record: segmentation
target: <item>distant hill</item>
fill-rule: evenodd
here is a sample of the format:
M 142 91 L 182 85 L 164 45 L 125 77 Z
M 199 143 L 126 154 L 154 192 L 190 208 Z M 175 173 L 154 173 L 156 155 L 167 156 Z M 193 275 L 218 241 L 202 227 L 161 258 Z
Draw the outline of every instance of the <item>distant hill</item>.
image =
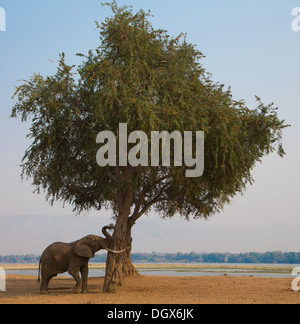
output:
M 72 242 L 90 234 L 98 235 L 102 235 L 101 228 L 113 222 L 108 215 L 96 217 L 86 216 L 77 217 L 73 215 L 61 216 L 17 215 L 19 216 L 0 216 L 0 255 L 41 255 L 45 248 L 54 242 Z M 159 251 L 163 252 L 181 250 L 185 251 L 192 249 L 199 234 L 197 227 L 193 226 L 188 222 L 179 219 L 169 220 L 163 220 L 157 217 L 155 218 L 145 218 L 139 221 L 135 227 L 133 234 L 135 251 L 141 251 L 146 252 Z
M 252 251 L 262 252 L 279 250 L 286 251 L 299 251 L 298 227 L 280 223 L 276 224 L 262 224 L 251 226 L 235 226 L 224 221 L 220 223 L 212 221 L 192 221 L 188 222 L 179 218 L 163 219 L 153 216 L 141 218 L 133 229 L 133 250 L 137 261 L 144 262 L 151 260 L 158 262 L 169 262 L 173 259 L 183 262 L 193 260 L 197 262 L 222 262 L 230 257 L 226 254 L 208 254 L 216 251 L 225 252 L 229 251 L 233 253 Z M 54 242 L 72 242 L 90 234 L 102 235 L 101 231 L 102 227 L 112 222 L 109 214 L 100 212 L 99 217 L 87 216 L 77 217 L 73 215 L 61 216 L 22 215 L 16 216 L 0 216 L 0 255 L 4 256 L 17 255 L 25 256 L 32 255 L 41 255 L 45 248 Z M 250 254 L 244 256 L 243 260 L 263 262 L 261 256 Z M 280 254 L 275 257 L 270 257 L 270 262 L 280 262 L 286 259 L 285 255 Z M 233 254 L 232 262 L 239 262 L 240 254 Z M 299 257 L 290 255 L 288 259 L 298 263 Z M 291 239 L 287 245 L 285 239 L 288 234 Z M 189 255 L 190 251 L 195 251 L 198 256 Z M 159 254 L 170 252 L 174 254 L 168 256 Z M 177 256 L 176 251 L 184 252 Z M 155 257 L 151 254 L 159 251 Z M 142 255 L 136 252 L 143 252 Z
M 170 254 L 162 253 L 133 253 L 132 258 L 133 262 L 138 263 L 240 263 L 261 264 L 265 263 L 272 264 L 300 264 L 300 253 L 296 253 L 292 252 L 286 253 L 279 251 L 274 252 L 258 253 L 254 252 L 250 253 L 233 254 L 227 253 L 224 254 L 220 253 L 212 253 L 208 254 L 191 252 L 192 253 L 168 253 Z M 0 256 L 0 263 L 34 264 L 39 262 L 40 257 L 33 255 L 25 255 L 15 256 Z M 106 254 L 97 254 L 91 262 L 96 263 L 104 263 L 106 260 Z

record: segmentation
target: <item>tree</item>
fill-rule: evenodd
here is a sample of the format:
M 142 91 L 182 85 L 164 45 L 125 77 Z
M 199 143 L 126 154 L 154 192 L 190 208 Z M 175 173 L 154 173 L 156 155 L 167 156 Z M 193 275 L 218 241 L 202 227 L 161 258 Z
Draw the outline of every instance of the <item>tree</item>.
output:
M 119 7 L 114 0 L 110 5 L 114 15 L 97 26 L 100 32 L 100 47 L 84 56 L 82 65 L 73 73 L 75 66 L 66 65 L 65 55 L 61 53 L 57 72 L 54 76 L 46 77 L 36 74 L 23 84 L 16 88 L 16 102 L 12 110 L 12 117 L 21 116 L 23 122 L 30 118 L 32 124 L 28 137 L 34 142 L 25 152 L 22 164 L 22 176 L 32 178 L 37 193 L 44 191 L 49 202 L 60 201 L 71 204 L 78 213 L 95 209 L 107 208 L 113 211 L 116 224 L 111 249 L 120 250 L 127 248 L 127 252 L 119 255 L 108 254 L 104 290 L 108 292 L 111 286 L 121 284 L 125 277 L 137 274 L 130 257 L 132 244 L 131 231 L 138 219 L 153 210 L 163 217 L 183 216 L 186 220 L 207 218 L 220 211 L 236 194 L 244 192 L 247 184 L 253 184 L 251 172 L 261 158 L 277 149 L 280 156 L 284 155 L 281 141 L 282 131 L 286 126 L 278 117 L 273 105 L 265 105 L 258 98 L 258 108 L 249 110 L 243 102 L 234 100 L 230 89 L 224 89 L 224 85 L 213 82 L 200 62 L 204 55 L 188 42 L 184 34 L 172 39 L 165 30 L 155 30 L 149 21 L 150 14 L 143 11 L 135 13 L 128 7 Z M 98 167 L 95 158 L 100 145 L 96 144 L 97 133 L 109 130 L 118 136 L 119 123 L 128 123 L 128 133 L 138 130 L 143 131 L 151 138 L 151 131 L 205 132 L 205 171 L 202 177 L 186 178 L 186 166 L 175 167 L 173 162 L 170 166 L 123 166 L 119 163 L 115 166 Z

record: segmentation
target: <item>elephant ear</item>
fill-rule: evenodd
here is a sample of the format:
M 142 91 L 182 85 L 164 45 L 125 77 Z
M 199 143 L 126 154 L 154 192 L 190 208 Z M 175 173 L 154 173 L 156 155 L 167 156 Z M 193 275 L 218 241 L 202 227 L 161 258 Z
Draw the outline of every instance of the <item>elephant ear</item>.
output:
M 86 258 L 94 258 L 94 254 L 91 248 L 88 244 L 80 242 L 78 242 L 75 247 L 75 249 L 74 251 L 78 256 Z

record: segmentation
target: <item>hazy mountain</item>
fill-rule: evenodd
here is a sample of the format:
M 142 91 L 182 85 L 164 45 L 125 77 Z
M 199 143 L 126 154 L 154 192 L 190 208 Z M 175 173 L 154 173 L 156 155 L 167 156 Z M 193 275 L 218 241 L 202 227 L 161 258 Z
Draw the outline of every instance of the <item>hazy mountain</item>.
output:
M 133 252 L 160 252 L 164 253 L 183 252 L 227 252 L 236 253 L 256 251 L 261 252 L 281 250 L 286 251 L 299 251 L 297 227 L 294 227 L 280 223 L 246 226 L 231 226 L 224 224 L 217 224 L 213 221 L 194 221 L 188 222 L 178 218 L 164 220 L 157 217 L 145 217 L 137 222 L 133 229 Z M 25 215 L 23 216 L 12 216 L 0 217 L 0 255 L 41 254 L 48 245 L 56 241 L 71 242 L 90 234 L 102 235 L 101 230 L 103 226 L 108 225 L 111 221 L 108 217 L 68 216 L 49 216 Z M 285 238 L 288 234 L 292 240 L 287 246 Z
M 26 215 L 24 216 L 18 216 L 0 217 L 0 254 L 28 254 L 26 253 L 38 254 L 42 253 L 45 247 L 54 242 L 59 241 L 70 242 L 85 236 L 88 234 L 101 234 L 101 219 L 93 218 L 80 218 L 73 216 L 40 216 Z
M 90 234 L 102 235 L 101 230 L 103 226 L 107 225 L 112 221 L 108 218 L 80 216 L 82 217 L 68 216 L 42 216 L 24 215 L 18 216 L 0 217 L 0 255 L 21 254 L 41 254 L 45 248 L 50 244 L 58 241 L 71 242 Z M 132 232 L 134 242 L 133 251 L 140 252 L 149 252 L 156 251 L 160 252 L 195 251 L 206 251 L 204 244 L 198 245 L 196 241 L 208 239 L 207 235 L 212 237 L 210 231 L 204 233 L 205 227 L 201 230 L 201 222 L 192 224 L 181 219 L 165 220 L 158 218 L 145 218 L 140 220 L 134 227 Z

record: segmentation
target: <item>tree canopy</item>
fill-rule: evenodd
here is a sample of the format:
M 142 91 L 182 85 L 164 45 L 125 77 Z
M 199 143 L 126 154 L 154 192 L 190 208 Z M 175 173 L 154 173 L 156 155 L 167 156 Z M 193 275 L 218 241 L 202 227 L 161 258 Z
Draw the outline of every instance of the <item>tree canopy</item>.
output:
M 79 54 L 84 59 L 79 67 L 67 65 L 65 55 L 61 53 L 57 73 L 53 76 L 44 77 L 36 73 L 27 81 L 17 87 L 15 95 L 16 102 L 12 110 L 12 117 L 21 116 L 23 122 L 30 119 L 31 125 L 28 136 L 32 141 L 23 158 L 23 176 L 31 178 L 38 193 L 45 191 L 47 199 L 51 202 L 58 200 L 73 205 L 75 211 L 81 212 L 93 209 L 100 210 L 105 207 L 113 210 L 116 219 L 115 244 L 118 248 L 131 243 L 131 228 L 142 215 L 152 210 L 164 217 L 179 215 L 185 218 L 206 218 L 220 211 L 236 194 L 244 192 L 247 185 L 253 183 L 252 171 L 265 155 L 277 150 L 281 157 L 285 154 L 282 145 L 282 131 L 286 126 L 284 121 L 278 118 L 277 109 L 272 105 L 266 105 L 257 97 L 258 107 L 250 110 L 244 102 L 235 100 L 230 89 L 225 89 L 224 85 L 214 82 L 202 65 L 203 55 L 196 47 L 187 41 L 187 36 L 183 34 L 172 38 L 165 30 L 155 29 L 150 22 L 150 14 L 142 10 L 136 13 L 129 7 L 119 7 L 115 1 L 109 4 L 114 14 L 97 25 L 100 36 L 100 46 L 86 55 Z M 205 172 L 200 178 L 189 178 L 185 176 L 186 166 L 178 167 L 109 166 L 100 168 L 95 159 L 99 146 L 96 142 L 97 133 L 110 130 L 118 137 L 119 123 L 127 123 L 129 133 L 138 130 L 144 131 L 151 139 L 151 131 L 193 131 L 205 131 Z M 114 261 L 125 262 L 121 256 L 111 256 Z

